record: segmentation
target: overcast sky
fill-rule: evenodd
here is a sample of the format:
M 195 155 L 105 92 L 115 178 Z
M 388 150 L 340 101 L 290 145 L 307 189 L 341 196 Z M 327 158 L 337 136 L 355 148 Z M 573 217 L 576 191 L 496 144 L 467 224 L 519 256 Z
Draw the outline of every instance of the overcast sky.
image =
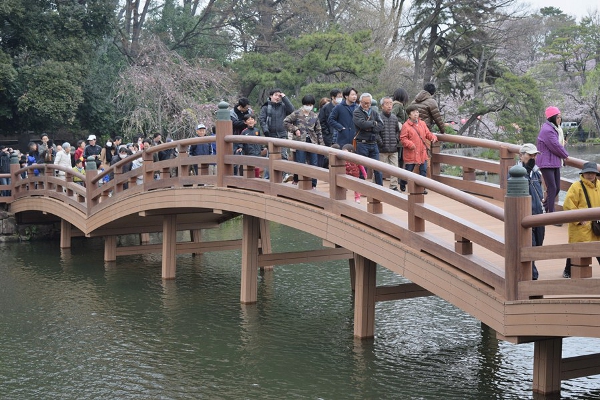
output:
M 566 14 L 575 16 L 578 20 L 582 17 L 588 15 L 588 10 L 596 10 L 600 9 L 600 1 L 596 0 L 567 0 L 569 1 L 561 0 L 524 0 L 531 5 L 532 10 L 536 11 L 544 7 L 555 7 L 561 9 Z

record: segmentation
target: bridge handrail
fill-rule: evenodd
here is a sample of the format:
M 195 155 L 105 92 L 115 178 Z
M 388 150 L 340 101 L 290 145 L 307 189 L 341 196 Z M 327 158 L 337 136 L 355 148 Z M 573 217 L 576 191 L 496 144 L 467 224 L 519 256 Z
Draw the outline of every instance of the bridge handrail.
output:
M 383 202 L 409 212 L 408 225 L 402 226 L 416 234 L 424 231 L 424 222 L 428 221 L 454 233 L 456 237 L 472 241 L 499 254 L 506 252 L 503 238 L 488 231 L 484 227 L 456 218 L 424 202 L 423 197 L 417 194 L 425 188 L 479 211 L 501 221 L 505 218 L 503 209 L 477 197 L 442 183 L 384 163 L 344 151 L 302 142 L 273 138 L 242 136 L 227 134 L 222 139 L 225 144 L 242 143 L 259 144 L 267 146 L 272 154 L 268 158 L 236 155 L 221 152 L 220 156 L 188 156 L 187 146 L 200 143 L 219 143 L 215 136 L 197 137 L 158 145 L 121 160 L 103 172 L 88 171 L 85 176 L 69 169 L 51 164 L 36 164 L 19 169 L 11 170 L 11 177 L 20 177 L 10 184 L 16 189 L 9 200 L 39 192 L 54 198 L 63 198 L 70 202 L 69 196 L 78 195 L 77 205 L 84 208 L 89 215 L 117 201 L 126 184 L 130 185 L 126 195 L 148 190 L 198 184 L 214 184 L 268 192 L 275 195 L 292 197 L 300 193 L 316 205 L 323 204 L 319 195 L 282 184 L 273 177 L 285 171 L 296 173 L 305 179 L 316 178 L 330 183 L 329 199 L 345 201 L 345 193 L 342 198 L 336 191 L 355 190 L 368 193 L 367 214 L 373 218 L 382 212 Z M 409 181 L 409 190 L 417 196 L 398 193 L 372 183 L 345 175 L 344 161 L 361 164 L 368 168 Z M 320 154 L 329 158 L 334 168 L 329 170 L 282 159 L 278 150 L 283 147 Z M 525 216 L 520 223 L 522 228 L 576 220 L 576 218 L 596 216 L 597 211 L 580 210 L 581 214 L 564 214 L 560 212 L 537 216 Z M 455 143 L 479 143 L 504 152 L 505 165 L 501 169 L 514 164 L 514 154 L 520 147 L 499 142 L 448 135 L 438 135 L 443 140 L 450 136 Z M 268 167 L 272 173 L 270 182 L 260 179 L 236 176 L 226 168 L 235 164 Z M 475 277 L 495 287 L 503 276 L 502 270 L 494 272 L 485 266 L 468 272 Z M 201 170 L 197 176 L 189 176 L 189 167 L 197 163 L 202 168 L 217 161 L 219 177 L 207 175 Z M 153 153 L 176 148 L 181 152 L 178 158 L 154 162 Z M 521 261 L 544 259 L 538 250 L 526 246 L 521 249 L 523 254 Z M 143 157 L 143 168 L 122 173 L 121 166 Z M 584 250 L 586 254 L 591 254 L 590 246 L 567 247 L 569 254 L 574 254 L 574 248 Z M 73 184 L 73 175 L 84 179 L 87 188 Z M 112 173 L 115 178 L 99 187 L 103 177 Z M 53 176 L 53 171 L 64 171 L 66 176 L 62 179 Z M 391 221 L 382 220 L 379 226 L 392 227 Z M 433 163 L 443 157 L 438 153 L 433 153 Z M 569 159 L 570 164 L 578 165 L 583 160 Z M 35 169 L 40 170 L 40 176 L 32 176 Z M 438 256 L 447 250 L 438 247 Z M 27 173 L 26 178 L 20 178 L 23 172 Z M 141 186 L 136 182 L 141 175 Z M 171 177 L 170 172 L 178 177 Z
M 265 145 L 272 143 L 280 147 L 287 147 L 295 150 L 299 150 L 327 156 L 333 153 L 338 159 L 363 165 L 367 168 L 374 169 L 407 181 L 413 181 L 423 188 L 429 189 L 445 196 L 451 199 L 462 203 L 487 214 L 501 221 L 505 220 L 502 208 L 469 194 L 406 170 L 402 168 L 397 168 L 383 162 L 345 151 L 303 142 L 252 136 L 240 136 L 237 135 L 225 137 L 225 141 L 238 143 L 261 144 Z M 296 163 L 293 161 L 283 161 L 289 163 L 292 168 Z M 320 167 L 306 166 L 312 169 Z M 379 187 L 374 190 L 381 190 L 384 188 Z

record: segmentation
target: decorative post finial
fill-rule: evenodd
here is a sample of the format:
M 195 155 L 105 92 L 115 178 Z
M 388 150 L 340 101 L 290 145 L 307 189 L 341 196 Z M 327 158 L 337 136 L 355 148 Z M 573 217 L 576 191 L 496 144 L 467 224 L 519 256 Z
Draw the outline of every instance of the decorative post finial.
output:
M 89 171 L 90 170 L 97 170 L 96 160 L 95 160 L 94 156 L 88 156 L 88 158 L 86 160 L 86 165 L 85 169 Z
M 515 165 L 509 169 L 509 176 L 507 184 L 507 188 L 506 197 L 520 197 L 529 196 L 529 183 L 526 177 L 528 171 L 523 167 L 519 165 Z
M 218 104 L 217 119 L 223 121 L 231 119 L 230 118 L 230 114 L 228 108 L 229 108 L 229 104 L 224 100 L 223 100 Z

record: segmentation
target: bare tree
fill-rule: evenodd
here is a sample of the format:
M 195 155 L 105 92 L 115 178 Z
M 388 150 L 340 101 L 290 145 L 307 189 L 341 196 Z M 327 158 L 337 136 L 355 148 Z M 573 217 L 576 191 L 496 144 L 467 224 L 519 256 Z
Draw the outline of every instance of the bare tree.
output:
M 144 43 L 144 52 L 138 55 L 138 62 L 122 72 L 117 83 L 115 101 L 120 112 L 125 116 L 122 122 L 124 134 L 130 135 L 142 133 L 149 134 L 157 132 L 175 139 L 183 138 L 193 134 L 195 125 L 201 122 L 207 124 L 212 123 L 218 100 L 228 97 L 227 87 L 231 84 L 225 72 L 214 68 L 204 60 L 189 62 L 175 52 L 168 50 L 160 40 L 153 38 Z

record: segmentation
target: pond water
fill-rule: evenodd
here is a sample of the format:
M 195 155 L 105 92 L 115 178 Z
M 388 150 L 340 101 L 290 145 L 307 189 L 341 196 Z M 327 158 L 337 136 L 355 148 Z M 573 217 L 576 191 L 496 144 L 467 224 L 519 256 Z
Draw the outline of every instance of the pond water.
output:
M 61 251 L 57 242 L 1 244 L 0 285 L 0 355 L 0 397 L 10 399 L 96 399 L 100 398 L 185 399 L 532 399 L 532 344 L 514 345 L 498 341 L 494 333 L 460 310 L 436 297 L 378 303 L 376 309 L 376 339 L 363 341 L 353 339 L 353 302 L 346 261 L 284 266 L 260 273 L 257 305 L 240 305 L 240 251 L 205 254 L 201 256 L 182 255 L 177 257 L 177 280 L 161 281 L 161 255 L 154 254 L 120 257 L 116 263 L 104 263 L 101 239 L 73 239 L 73 249 Z M 271 224 L 274 252 L 320 248 L 319 239 L 283 226 Z M 592 377 L 563 382 L 563 399 L 600 399 L 600 377 Z M 587 354 L 600 351 L 600 339 L 569 338 L 564 340 L 564 356 Z M 221 229 L 205 231 L 206 240 L 232 239 L 242 231 L 240 218 L 226 223 Z M 379 268 L 378 285 L 402 282 L 403 278 Z

